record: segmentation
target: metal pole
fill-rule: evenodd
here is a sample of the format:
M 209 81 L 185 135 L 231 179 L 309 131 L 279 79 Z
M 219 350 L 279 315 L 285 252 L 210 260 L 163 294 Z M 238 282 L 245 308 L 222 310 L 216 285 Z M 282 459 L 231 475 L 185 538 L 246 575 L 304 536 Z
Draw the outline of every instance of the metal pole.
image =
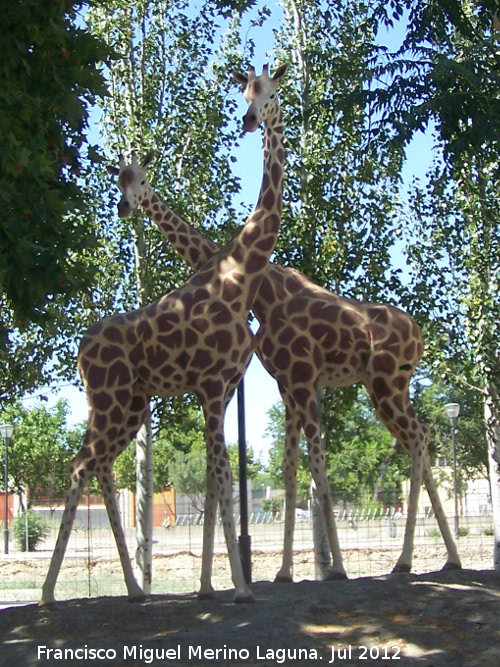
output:
M 456 450 L 455 432 L 458 418 L 460 411 L 460 405 L 457 403 L 449 403 L 444 406 L 451 423 L 452 442 L 453 464 L 453 483 L 454 505 L 454 522 L 455 536 L 458 537 L 459 535 L 458 500 L 457 487 L 457 473 Z
M 457 418 L 453 417 L 451 420 L 452 424 L 452 441 L 453 463 L 453 481 L 454 503 L 454 526 L 455 536 L 458 537 L 459 535 L 459 525 L 458 506 L 457 483 L 457 472 L 456 451 L 455 430 Z
M 247 475 L 246 440 L 245 423 L 244 383 L 243 378 L 238 386 L 237 393 L 238 421 L 238 438 L 239 472 L 240 510 L 240 525 L 241 533 L 239 537 L 239 542 L 240 556 L 242 563 L 243 573 L 247 584 L 250 584 L 252 580 L 251 567 L 251 538 L 248 533 L 248 508 Z
M 7 554 L 9 553 L 9 533 L 8 522 L 9 518 L 8 513 L 8 446 L 9 438 L 5 436 L 4 438 L 5 448 L 4 478 L 5 507 L 4 528 L 4 553 Z

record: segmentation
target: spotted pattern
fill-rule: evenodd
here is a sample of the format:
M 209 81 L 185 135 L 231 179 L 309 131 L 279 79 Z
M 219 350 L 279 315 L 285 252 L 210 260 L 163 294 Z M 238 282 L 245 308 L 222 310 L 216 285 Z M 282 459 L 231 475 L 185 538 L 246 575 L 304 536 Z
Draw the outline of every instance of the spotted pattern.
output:
M 395 569 L 406 570 L 410 568 L 413 548 L 414 518 L 422 476 L 426 485 L 448 552 L 446 567 L 460 566 L 460 562 L 432 476 L 426 448 L 427 428 L 417 419 L 409 397 L 409 381 L 423 353 L 422 333 L 416 323 L 404 312 L 389 305 L 366 303 L 342 298 L 314 284 L 302 274 L 292 269 L 271 264 L 263 280 L 252 308 L 261 325 L 257 338 L 257 354 L 268 371 L 278 382 L 286 408 L 286 425 L 287 443 L 283 467 L 286 493 L 285 540 L 283 563 L 277 578 L 281 580 L 291 580 L 294 514 L 296 491 L 297 450 L 302 428 L 308 441 L 311 470 L 318 488 L 322 489 L 325 515 L 332 516 L 322 454 L 319 439 L 317 389 L 322 386 L 337 387 L 361 382 L 365 384 L 377 413 L 389 430 L 406 448 L 412 459 L 411 486 L 407 526 L 403 551 Z M 165 236 L 185 260 L 196 269 L 220 248 L 163 204 L 165 216 L 157 223 Z M 344 572 L 335 526 L 331 521 L 329 538 L 334 562 L 331 576 L 342 576 Z M 144 201 L 160 201 L 148 183 Z M 201 249 L 192 262 L 193 249 Z
M 413 319 L 399 309 L 388 305 L 367 303 L 343 298 L 313 284 L 302 274 L 291 269 L 271 265 L 252 309 L 262 325 L 258 333 L 257 354 L 268 371 L 278 382 L 286 408 L 287 440 L 284 463 L 286 491 L 285 540 L 282 566 L 276 579 L 283 581 L 291 580 L 293 535 L 296 493 L 297 450 L 301 428 L 306 436 L 310 468 L 322 503 L 333 559 L 332 578 L 345 575 L 332 514 L 321 443 L 317 392 L 319 387 L 337 387 L 363 383 L 381 420 L 392 434 L 401 442 L 411 457 L 411 485 L 403 549 L 394 571 L 408 571 L 411 567 L 418 496 L 423 478 L 448 551 L 447 567 L 460 567 L 460 560 L 432 476 L 427 449 L 428 427 L 418 420 L 409 396 L 410 379 L 423 354 L 424 343 L 420 329 Z
M 206 258 L 197 271 L 184 285 L 144 308 L 104 319 L 90 327 L 81 340 L 78 365 L 87 393 L 89 415 L 84 443 L 71 464 L 69 491 L 58 538 L 42 593 L 41 605 L 53 602 L 56 582 L 83 487 L 91 474 L 97 476 L 114 533 L 130 599 L 144 597 L 134 577 L 119 516 L 112 474 L 114 461 L 135 436 L 144 420 L 150 397 L 195 393 L 204 411 L 207 452 L 207 479 L 200 597 L 212 595 L 211 575 L 217 502 L 220 509 L 237 601 L 246 601 L 252 598 L 243 576 L 233 517 L 232 476 L 223 431 L 225 410 L 250 361 L 256 342 L 247 322 L 250 308 L 264 276 L 275 244 L 281 220 L 283 164 L 284 157 L 282 116 L 278 104 L 254 99 L 249 108 L 265 126 L 264 169 L 262 186 L 256 207 L 242 229 L 226 247 Z M 149 189 L 147 200 L 131 189 L 138 166 L 135 158 L 132 166 L 121 165 L 119 185 L 124 195 L 119 205 L 119 214 L 127 218 L 141 200 L 155 221 L 165 229 L 177 220 Z M 211 244 L 200 238 L 184 255 L 187 260 L 206 254 Z M 277 88 L 266 72 L 260 80 L 261 92 L 266 97 Z M 179 242 L 187 242 L 188 237 L 180 233 Z M 255 72 L 250 77 L 256 92 Z
M 411 568 L 416 511 L 422 476 L 430 497 L 448 552 L 446 567 L 460 567 L 460 562 L 432 476 L 427 450 L 427 427 L 417 419 L 409 397 L 409 381 L 423 353 L 423 340 L 419 326 L 406 314 L 392 306 L 359 302 L 339 297 L 314 284 L 302 274 L 294 270 L 271 264 L 262 282 L 252 308 L 261 325 L 258 336 L 257 353 L 267 370 L 277 379 L 286 408 L 286 446 L 283 467 L 286 492 L 285 537 L 283 563 L 277 578 L 291 581 L 293 536 L 295 509 L 297 462 L 300 431 L 304 430 L 308 443 L 311 470 L 322 497 L 333 561 L 332 576 L 343 576 L 344 571 L 332 513 L 319 436 L 317 389 L 322 386 L 337 387 L 363 382 L 382 421 L 396 438 L 401 441 L 409 453 L 412 461 L 409 507 L 403 550 L 395 569 L 406 570 Z M 141 196 L 142 204 L 180 255 L 195 269 L 220 250 L 219 246 L 205 237 L 161 202 L 146 180 Z M 161 218 L 155 217 L 150 202 L 154 203 L 163 214 Z M 269 185 L 264 177 L 263 192 Z M 135 181 L 144 178 L 143 174 L 136 175 Z

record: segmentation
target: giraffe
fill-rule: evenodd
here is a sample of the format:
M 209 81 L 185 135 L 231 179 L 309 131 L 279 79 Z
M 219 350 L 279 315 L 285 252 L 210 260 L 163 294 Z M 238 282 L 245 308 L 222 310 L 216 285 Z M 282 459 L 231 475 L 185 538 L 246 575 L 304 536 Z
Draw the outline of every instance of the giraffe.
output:
M 255 348 L 256 341 L 248 324 L 248 315 L 276 241 L 281 219 L 284 151 L 282 115 L 274 93 L 287 67 L 280 67 L 272 78 L 264 76 L 259 85 L 267 91 L 266 97 L 255 100 L 248 91 L 249 108 L 242 122 L 244 132 L 254 131 L 264 122 L 265 134 L 263 179 L 256 207 L 240 231 L 227 246 L 212 256 L 181 286 L 149 305 L 134 311 L 105 318 L 90 327 L 83 336 L 79 349 L 78 366 L 87 394 L 89 413 L 84 444 L 71 463 L 69 490 L 58 537 L 42 592 L 40 607 L 55 602 L 54 591 L 82 488 L 92 473 L 97 476 L 115 538 L 130 600 L 141 600 L 145 596 L 134 577 L 121 523 L 112 478 L 112 468 L 117 455 L 126 448 L 142 424 L 150 397 L 195 393 L 204 411 L 207 454 L 206 491 L 200 598 L 213 597 L 211 578 L 216 511 L 219 504 L 235 591 L 234 602 L 248 602 L 254 599 L 244 579 L 233 518 L 232 478 L 223 430 L 226 407 L 245 371 Z M 118 213 L 126 219 L 134 212 L 132 206 L 123 205 Z M 126 188 L 130 174 L 125 170 L 121 175 L 121 185 Z M 247 78 L 255 80 L 255 71 L 251 69 Z
M 299 271 L 270 263 L 251 309 L 260 323 L 256 352 L 267 371 L 277 380 L 286 410 L 286 445 L 283 465 L 286 493 L 283 563 L 275 579 L 278 583 L 292 581 L 293 535 L 295 518 L 296 482 L 300 433 L 303 428 L 307 440 L 309 465 L 320 496 L 333 563 L 327 578 L 333 579 L 346 577 L 334 520 L 321 445 L 317 391 L 319 387 L 338 387 L 361 383 L 366 387 L 378 416 L 388 429 L 403 445 L 411 457 L 411 482 L 403 549 L 392 572 L 407 572 L 411 570 L 416 516 L 421 482 L 425 483 L 447 550 L 447 559 L 443 569 L 461 568 L 460 560 L 433 479 L 427 447 L 428 427 L 418 420 L 410 399 L 409 388 L 410 379 L 423 354 L 424 344 L 422 333 L 416 322 L 407 314 L 394 306 L 360 301 L 339 296 L 315 284 Z M 120 176 L 121 199 L 117 207 L 141 206 L 184 260 L 196 270 L 220 247 L 180 217 L 157 195 L 147 179 L 147 170 L 155 156 L 151 150 L 140 163 L 134 154 L 131 164 L 122 163 L 120 169 L 109 167 L 110 173 Z M 244 77 L 236 79 L 245 86 L 247 82 Z

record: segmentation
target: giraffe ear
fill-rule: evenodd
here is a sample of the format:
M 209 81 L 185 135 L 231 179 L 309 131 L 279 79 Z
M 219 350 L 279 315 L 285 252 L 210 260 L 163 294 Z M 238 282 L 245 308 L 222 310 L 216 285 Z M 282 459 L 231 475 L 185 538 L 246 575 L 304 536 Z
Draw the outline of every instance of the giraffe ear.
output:
M 288 64 L 284 64 L 277 68 L 277 69 L 273 77 L 273 79 L 277 81 L 278 80 L 285 74 L 288 68 Z
M 116 167 L 111 166 L 107 166 L 107 168 L 106 168 L 108 173 L 114 176 L 119 176 L 120 170 Z
M 150 165 L 154 158 L 155 154 L 153 150 L 152 150 L 147 153 L 143 159 L 142 163 L 142 167 L 147 167 Z
M 235 71 L 234 73 L 233 71 L 233 77 L 236 82 L 240 84 L 241 84 L 245 89 L 248 83 L 248 79 L 247 75 Z

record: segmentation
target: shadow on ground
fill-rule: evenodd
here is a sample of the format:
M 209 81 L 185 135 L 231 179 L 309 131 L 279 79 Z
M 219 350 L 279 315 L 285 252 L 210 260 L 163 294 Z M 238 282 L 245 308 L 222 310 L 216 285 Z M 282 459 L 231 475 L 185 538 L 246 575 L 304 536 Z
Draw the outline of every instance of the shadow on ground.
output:
M 131 604 L 123 597 L 70 600 L 58 603 L 54 610 L 40 609 L 35 605 L 0 610 L 0 667 L 70 665 L 159 665 L 163 666 L 206 665 L 335 665 L 457 666 L 500 665 L 500 575 L 492 571 L 463 570 L 417 575 L 397 575 L 320 583 L 304 581 L 296 584 L 277 585 L 266 582 L 253 584 L 256 604 L 233 605 L 231 591 L 221 591 L 213 601 L 198 601 L 195 594 L 153 596 L 145 603 Z

